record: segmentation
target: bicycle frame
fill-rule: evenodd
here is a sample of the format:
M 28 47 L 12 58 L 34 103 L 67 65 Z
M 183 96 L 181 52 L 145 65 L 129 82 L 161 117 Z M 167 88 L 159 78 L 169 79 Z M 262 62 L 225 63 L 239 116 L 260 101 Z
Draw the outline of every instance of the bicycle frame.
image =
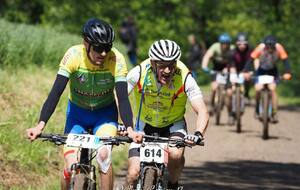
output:
M 64 145 L 64 144 L 79 148 L 81 149 L 80 154 L 80 158 L 78 163 L 72 164 L 71 169 L 71 177 L 70 184 L 68 190 L 96 190 L 96 176 L 95 167 L 92 163 L 92 161 L 96 156 L 97 149 L 104 145 L 117 145 L 125 143 L 129 143 L 132 141 L 127 137 L 98 137 L 94 135 L 78 134 L 69 134 L 68 137 L 66 135 L 50 134 L 41 134 L 38 138 L 44 139 L 54 143 L 57 145 Z
M 156 154 L 160 154 L 159 151 L 155 151 L 154 149 L 149 149 L 150 154 L 152 154 L 153 158 L 149 160 L 140 162 L 140 173 L 136 186 L 136 190 L 153 189 L 159 190 L 163 190 L 166 189 L 166 186 L 163 179 L 167 162 L 166 158 L 162 158 L 162 156 L 166 156 L 168 159 L 168 153 L 164 153 L 164 154 L 159 157 L 161 158 L 156 159 L 154 155 Z M 178 148 L 188 146 L 184 141 L 183 139 L 170 139 L 165 137 L 151 136 L 145 135 L 144 140 L 148 138 L 151 142 L 152 144 L 156 144 L 157 146 L 161 148 L 162 152 L 167 152 L 166 147 L 173 146 Z M 147 148 L 145 151 L 141 150 L 140 153 L 140 158 L 142 161 L 141 156 L 141 154 L 146 153 Z M 203 146 L 204 144 L 202 141 L 199 145 Z M 148 144 L 144 144 L 145 147 Z

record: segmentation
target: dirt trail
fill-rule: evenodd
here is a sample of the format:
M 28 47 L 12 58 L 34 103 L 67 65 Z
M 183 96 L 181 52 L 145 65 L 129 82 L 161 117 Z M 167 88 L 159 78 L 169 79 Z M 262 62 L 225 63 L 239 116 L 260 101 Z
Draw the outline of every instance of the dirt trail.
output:
M 221 120 L 224 124 L 220 126 L 214 126 L 215 121 L 212 116 L 209 127 L 205 136 L 206 138 L 204 147 L 187 148 L 185 153 L 186 161 L 185 167 L 180 182 L 186 190 L 249 190 L 258 189 L 267 190 L 271 189 L 280 190 L 300 190 L 300 108 L 294 107 L 281 107 L 279 113 L 279 123 L 275 125 L 271 125 L 269 133 L 270 135 L 270 140 L 262 140 L 262 124 L 253 118 L 253 107 L 247 107 L 242 120 L 242 133 L 238 134 L 235 131 L 235 127 L 224 125 L 227 120 L 226 116 L 226 112 L 221 113 L 223 117 Z M 194 132 L 195 114 L 189 111 L 186 115 L 187 122 L 190 130 Z M 124 171 L 118 174 L 116 185 L 122 183 L 126 172 Z

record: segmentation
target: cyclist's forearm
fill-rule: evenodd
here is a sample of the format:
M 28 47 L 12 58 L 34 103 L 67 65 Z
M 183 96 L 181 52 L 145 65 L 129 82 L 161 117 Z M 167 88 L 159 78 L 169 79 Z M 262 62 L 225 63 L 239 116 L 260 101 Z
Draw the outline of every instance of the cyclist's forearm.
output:
M 116 93 L 118 101 L 120 116 L 123 123 L 126 127 L 133 126 L 132 116 L 133 118 L 133 116 L 130 104 L 128 97 L 127 82 L 117 82 L 116 85 Z
M 49 119 L 54 111 L 59 101 L 60 97 L 64 90 L 67 84 L 69 79 L 66 77 L 58 74 L 51 90 L 42 108 L 39 120 L 39 122 L 44 121 L 42 122 L 47 123 Z
M 197 126 L 196 131 L 202 132 L 200 133 L 203 135 L 204 135 L 207 127 L 208 126 L 209 116 L 208 111 L 204 102 L 202 98 L 198 98 L 192 101 L 191 102 L 192 106 L 194 110 L 197 114 L 197 118 L 196 121 Z
M 199 113 L 198 111 L 197 122 L 197 126 L 196 131 L 202 132 L 200 133 L 203 135 L 204 135 L 206 130 L 208 126 L 209 116 L 207 109 L 206 108 L 204 109 L 200 109 Z
M 202 63 L 202 68 L 207 68 L 208 66 L 209 61 L 212 56 L 210 52 L 211 51 L 207 51 L 203 58 Z

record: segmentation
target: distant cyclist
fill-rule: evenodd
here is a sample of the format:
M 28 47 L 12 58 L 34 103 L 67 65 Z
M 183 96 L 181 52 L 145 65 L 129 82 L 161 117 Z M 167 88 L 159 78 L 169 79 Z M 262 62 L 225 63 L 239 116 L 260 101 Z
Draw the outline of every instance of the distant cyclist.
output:
M 250 59 L 251 58 L 250 55 L 252 51 L 252 49 L 249 44 L 246 33 L 238 33 L 238 35 L 236 37 L 236 46 L 232 53 L 232 57 L 233 61 L 232 60 L 232 65 L 235 69 L 235 72 L 240 73 L 242 72 L 246 64 Z M 244 95 L 247 101 L 245 102 L 249 102 L 250 99 L 249 92 L 251 84 L 250 80 L 245 80 L 244 85 L 245 90 Z
M 163 137 L 184 138 L 189 143 L 194 146 L 196 142 L 201 142 L 208 123 L 209 116 L 199 87 L 186 66 L 180 61 L 181 51 L 179 46 L 174 41 L 168 40 L 158 40 L 153 43 L 148 51 L 149 58 L 145 60 L 139 65 L 133 68 L 127 75 L 128 85 L 128 91 L 133 93 L 137 104 L 142 103 L 141 108 L 139 125 L 137 130 L 149 135 L 156 133 Z M 177 189 L 178 185 L 178 180 L 184 166 L 184 148 L 170 148 L 168 166 L 169 176 L 167 189 Z M 139 161 L 139 144 L 133 143 L 130 147 L 129 156 L 128 174 L 126 180 L 126 188 L 133 185 L 138 177 L 140 168 Z M 186 123 L 184 117 L 186 110 L 186 103 L 188 99 L 197 116 L 195 122 L 196 128 L 195 132 L 191 134 L 187 134 Z M 138 115 L 138 111 L 135 115 Z
M 115 136 L 117 132 L 118 112 L 114 95 L 115 88 L 121 118 L 127 128 L 128 135 L 135 141 L 140 141 L 142 136 L 133 131 L 132 113 L 127 94 L 127 84 L 126 79 L 127 69 L 124 57 L 117 49 L 113 47 L 114 36 L 114 32 L 111 26 L 103 20 L 95 19 L 90 19 L 84 25 L 82 34 L 83 40 L 83 44 L 73 46 L 68 49 L 60 63 L 56 79 L 49 95 L 42 108 L 38 124 L 34 127 L 26 130 L 29 140 L 35 140 L 42 132 L 47 122 L 53 113 L 60 98 L 60 97 L 69 81 L 70 92 L 66 116 L 66 123 L 64 131 L 65 134 L 71 133 L 80 134 L 85 133 L 90 129 L 94 135 L 103 136 Z M 111 158 L 111 146 L 103 146 L 98 152 L 97 158 L 101 171 L 100 175 L 101 183 L 101 190 L 113 190 L 113 182 Z M 63 174 L 64 180 L 62 180 L 62 189 L 67 189 L 70 181 L 70 168 L 72 164 L 78 162 L 77 148 L 64 147 L 65 168 Z
M 229 71 L 230 65 L 232 61 L 232 51 L 234 47 L 231 43 L 231 37 L 226 33 L 224 33 L 219 36 L 218 41 L 219 42 L 214 43 L 206 52 L 203 58 L 202 63 L 202 67 L 203 71 L 209 73 L 210 69 L 208 67 L 209 62 L 212 61 L 213 65 L 212 70 L 218 72 L 223 72 L 227 73 Z M 232 108 L 231 101 L 232 91 L 228 82 L 227 89 L 227 107 L 229 116 L 228 123 L 229 124 L 233 124 L 234 120 L 234 118 L 232 112 Z M 212 77 L 211 87 L 212 89 L 210 101 L 210 114 L 212 114 L 213 113 L 215 96 L 217 88 L 218 88 L 218 84 L 216 81 L 216 75 L 215 73 Z
M 272 114 L 272 122 L 278 122 L 277 110 L 278 108 L 276 88 L 278 82 L 279 76 L 277 67 L 277 63 L 280 59 L 283 61 L 285 68 L 283 79 L 288 81 L 291 77 L 290 65 L 288 61 L 288 55 L 283 46 L 279 43 L 277 41 L 275 37 L 271 35 L 264 37 L 263 43 L 259 44 L 251 54 L 251 58 L 247 64 L 245 68 L 246 74 L 245 73 L 246 78 L 250 78 L 250 74 L 248 72 L 253 64 L 254 59 L 258 59 L 259 63 L 256 72 L 256 76 L 265 75 L 270 75 L 276 77 L 274 83 L 268 86 L 271 91 L 272 97 L 272 109 L 273 107 Z M 255 117 L 258 118 L 259 110 L 259 106 L 260 92 L 264 86 L 257 83 L 255 85 L 256 94 L 256 98 Z

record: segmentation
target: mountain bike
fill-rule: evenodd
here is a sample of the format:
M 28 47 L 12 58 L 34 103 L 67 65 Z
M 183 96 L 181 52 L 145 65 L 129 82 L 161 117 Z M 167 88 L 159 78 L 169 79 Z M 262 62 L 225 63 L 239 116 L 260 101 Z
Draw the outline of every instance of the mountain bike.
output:
M 243 88 L 244 82 L 244 78 L 242 73 L 238 74 L 232 73 L 234 74 L 230 74 L 230 82 L 231 82 L 233 86 L 232 105 L 232 112 L 234 113 L 236 124 L 236 129 L 239 134 L 241 131 L 241 120 L 244 110 L 245 105 L 244 104 Z
M 78 163 L 72 164 L 71 169 L 71 176 L 70 185 L 68 190 L 97 190 L 96 181 L 96 173 L 95 171 L 96 167 L 92 164 L 92 160 L 97 156 L 97 151 L 101 146 L 106 145 L 119 145 L 125 143 L 129 143 L 133 141 L 128 137 L 99 137 L 94 135 L 88 134 L 70 134 L 66 135 L 54 134 L 42 134 L 37 138 L 39 138 L 45 141 L 49 141 L 57 145 L 62 145 L 66 144 L 67 146 L 79 148 L 80 158 Z
M 228 79 L 227 74 L 221 72 L 217 72 L 216 75 L 216 81 L 218 84 L 218 89 L 217 87 L 214 103 L 214 109 L 215 115 L 216 125 L 220 125 L 221 114 L 225 103 L 226 91 L 227 77 Z
M 263 133 L 262 138 L 264 139 L 268 139 L 269 137 L 269 123 L 272 116 L 272 99 L 271 92 L 268 87 L 268 83 L 269 84 L 273 83 L 275 79 L 274 76 L 266 75 L 260 75 L 262 76 L 258 76 L 257 81 L 258 79 L 258 84 L 263 84 L 263 88 L 261 91 L 260 99 L 259 104 L 259 117 L 263 124 Z
M 159 190 L 164 190 L 166 189 L 164 181 L 163 182 L 164 173 L 168 160 L 168 147 L 176 147 L 178 148 L 187 146 L 192 147 L 186 143 L 184 139 L 179 139 L 163 137 L 147 135 L 144 135 L 142 144 L 140 150 L 140 174 L 136 186 L 135 190 L 150 190 L 154 189 Z M 196 145 L 204 146 L 204 142 L 201 142 Z

